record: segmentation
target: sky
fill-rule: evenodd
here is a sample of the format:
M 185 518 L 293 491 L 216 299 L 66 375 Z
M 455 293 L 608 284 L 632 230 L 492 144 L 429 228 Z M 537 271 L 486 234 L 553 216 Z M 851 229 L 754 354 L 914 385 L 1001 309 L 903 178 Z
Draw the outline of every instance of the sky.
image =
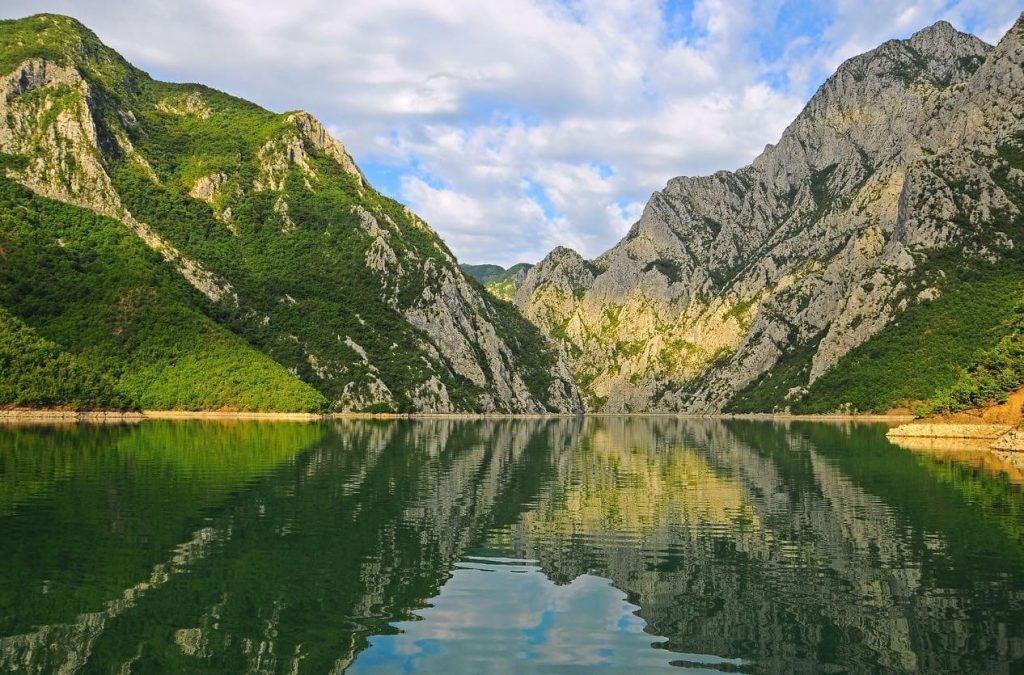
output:
M 743 166 L 777 139 L 821 83 L 845 59 L 943 19 L 994 44 L 1024 9 L 1024 0 L 850 0 L 791 2 L 773 0 L 168 0 L 2 0 L 0 18 L 15 18 L 43 11 L 73 15 L 95 31 L 103 41 L 158 79 L 206 84 L 280 112 L 303 109 L 318 117 L 340 138 L 377 189 L 409 205 L 439 232 L 461 261 L 475 263 L 536 262 L 555 246 L 569 246 L 591 259 L 615 244 L 638 218 L 648 197 L 676 175 L 700 175 Z

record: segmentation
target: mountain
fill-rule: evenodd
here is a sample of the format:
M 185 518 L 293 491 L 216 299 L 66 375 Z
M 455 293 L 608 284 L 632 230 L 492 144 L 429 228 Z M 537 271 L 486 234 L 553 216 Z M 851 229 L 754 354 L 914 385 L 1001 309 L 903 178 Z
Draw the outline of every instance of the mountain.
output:
M 514 300 L 517 289 L 525 279 L 526 272 L 534 266 L 528 263 L 518 263 L 506 269 L 497 265 L 487 264 L 475 265 L 465 264 L 461 266 L 464 272 L 484 285 L 485 289 L 496 297 L 510 302 Z
M 1001 395 L 1024 382 L 1024 227 L 1024 14 L 995 48 L 942 22 L 846 61 L 820 88 L 775 145 L 769 145 L 748 167 L 701 177 L 678 177 L 650 198 L 641 217 L 623 240 L 592 262 L 564 247 L 553 251 L 527 274 L 514 299 L 524 314 L 562 345 L 591 409 L 603 411 L 792 411 L 883 410 L 903 405 L 937 409 L 963 407 Z
M 0 24 L 0 357 L 0 392 L 24 391 L 19 401 L 6 394 L 5 404 L 201 409 L 298 410 L 580 412 L 582 399 L 557 349 L 510 305 L 493 299 L 463 273 L 451 252 L 423 219 L 373 189 L 345 149 L 316 119 L 304 112 L 275 113 L 202 85 L 157 82 L 124 60 L 77 21 L 63 16 L 40 15 Z M 57 385 L 43 376 L 54 362 L 73 375 Z

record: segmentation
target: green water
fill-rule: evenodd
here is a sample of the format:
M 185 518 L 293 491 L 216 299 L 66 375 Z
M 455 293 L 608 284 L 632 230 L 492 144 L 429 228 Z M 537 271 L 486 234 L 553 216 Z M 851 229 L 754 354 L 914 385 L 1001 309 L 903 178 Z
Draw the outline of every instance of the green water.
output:
M 605 667 L 627 672 L 898 672 L 947 673 L 1024 672 L 1024 496 L 1017 475 L 980 456 L 909 451 L 887 443 L 882 426 L 619 418 L 479 421 L 351 421 L 316 424 L 153 422 L 122 426 L 0 427 L 0 672 L 526 672 Z

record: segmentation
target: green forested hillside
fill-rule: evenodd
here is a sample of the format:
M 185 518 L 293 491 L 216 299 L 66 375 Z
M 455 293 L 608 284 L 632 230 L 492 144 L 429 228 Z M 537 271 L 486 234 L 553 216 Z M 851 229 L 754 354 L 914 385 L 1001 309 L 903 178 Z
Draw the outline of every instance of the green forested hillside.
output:
M 275 410 L 469 411 L 535 412 L 580 409 L 572 379 L 556 370 L 558 353 L 529 322 L 507 318 L 507 309 L 468 281 L 444 243 L 421 219 L 368 185 L 343 146 L 306 112 L 276 113 L 201 85 L 161 83 L 134 68 L 75 20 L 50 14 L 0 22 L 0 76 L 9 82 L 0 109 L 0 152 L 4 153 L 0 242 L 7 254 L 0 268 L 0 305 L 63 351 L 89 359 L 110 376 L 129 405 L 156 408 Z
M 21 405 L 68 405 L 87 408 L 216 409 L 307 411 L 323 409 L 326 403 L 320 394 L 196 309 L 205 299 L 167 268 L 159 256 L 117 222 L 85 210 L 42 198 L 8 179 L 0 177 L 0 246 L 3 252 L 0 283 L 0 324 L 9 345 L 40 335 L 48 349 L 26 350 L 7 363 L 0 384 L 7 388 L 0 400 Z M 65 380 L 55 366 L 67 369 L 71 376 Z M 9 312 L 32 323 L 31 330 Z M 29 385 L 44 373 L 48 380 Z
M 0 309 L 0 400 L 15 406 L 69 406 L 76 409 L 120 409 L 132 406 L 131 400 L 117 392 L 113 378 L 82 359 L 62 350 L 55 344 L 42 338 L 32 329 L 5 310 Z

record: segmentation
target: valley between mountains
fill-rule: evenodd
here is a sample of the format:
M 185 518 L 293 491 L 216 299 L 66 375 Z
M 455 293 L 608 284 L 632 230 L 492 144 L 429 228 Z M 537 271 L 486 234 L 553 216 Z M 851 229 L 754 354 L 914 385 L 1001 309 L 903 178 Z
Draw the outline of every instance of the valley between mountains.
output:
M 950 412 L 997 402 L 1024 382 L 1024 16 L 995 47 L 942 22 L 848 60 L 824 83 L 778 141 L 743 169 L 668 180 L 624 239 L 593 261 L 560 247 L 535 266 L 461 266 L 432 228 L 409 209 L 374 190 L 340 141 L 307 112 L 274 113 L 203 85 L 160 83 L 127 62 L 76 20 L 54 14 L 0 23 L 0 404 L 30 408 L 362 412 L 574 413 L 861 412 L 904 408 L 926 413 Z

